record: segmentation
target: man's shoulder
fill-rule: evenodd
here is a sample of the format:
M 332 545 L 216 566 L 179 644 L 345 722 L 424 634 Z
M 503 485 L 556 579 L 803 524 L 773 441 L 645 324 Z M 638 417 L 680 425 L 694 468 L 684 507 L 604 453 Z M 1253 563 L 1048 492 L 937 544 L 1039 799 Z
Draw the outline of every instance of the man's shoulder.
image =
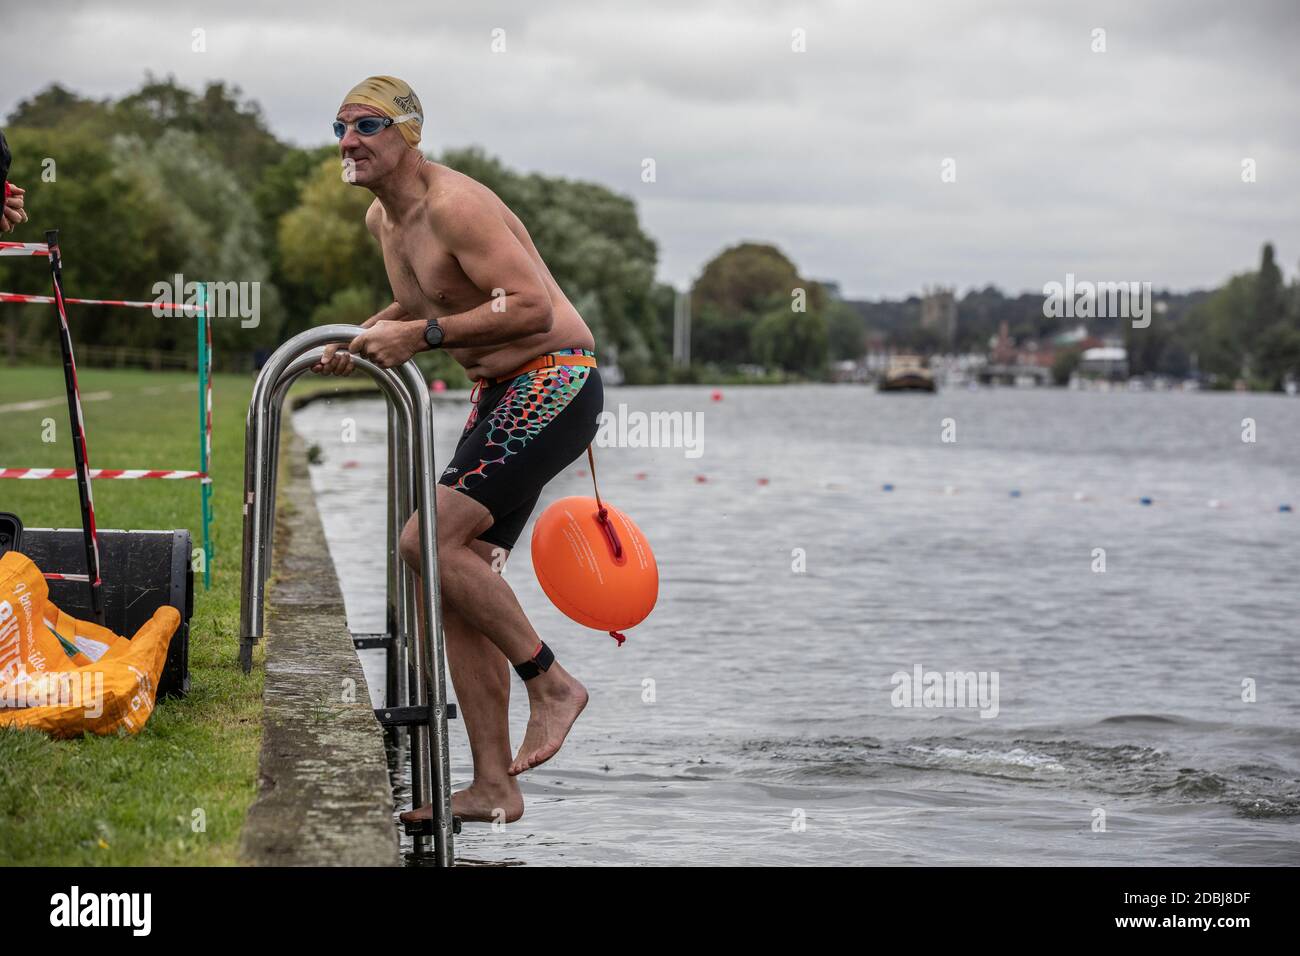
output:
M 439 166 L 437 178 L 429 192 L 429 209 L 437 227 L 454 229 L 463 228 L 472 221 L 488 214 L 499 213 L 500 201 L 490 189 L 470 177 L 444 166 Z
M 365 223 L 367 228 L 374 236 L 378 237 L 379 229 L 383 214 L 383 209 L 381 201 L 376 197 L 371 203 L 366 212 L 365 217 Z

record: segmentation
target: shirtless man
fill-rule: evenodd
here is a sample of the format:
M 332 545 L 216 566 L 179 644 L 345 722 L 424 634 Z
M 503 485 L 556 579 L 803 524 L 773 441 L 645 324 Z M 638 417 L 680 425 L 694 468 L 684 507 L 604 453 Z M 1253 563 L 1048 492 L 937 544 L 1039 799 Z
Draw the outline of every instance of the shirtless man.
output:
M 559 664 L 529 622 L 513 592 L 499 572 L 529 518 L 544 485 L 585 450 L 595 436 L 604 390 L 595 364 L 593 335 L 552 277 L 521 221 L 493 192 L 471 178 L 426 159 L 418 148 L 423 115 L 413 90 L 395 77 L 381 76 L 364 80 L 345 97 L 334 124 L 349 181 L 374 193 L 365 224 L 380 244 L 395 301 L 362 324 L 366 330 L 344 349 L 331 345 L 314 370 L 322 374 L 350 374 L 354 353 L 388 369 L 425 349 L 443 348 L 464 367 L 478 394 L 454 456 L 436 486 L 438 549 L 444 634 L 454 687 L 470 741 L 475 777 L 470 786 L 453 795 L 453 813 L 469 821 L 518 820 L 525 806 L 515 776 L 552 758 L 588 701 L 586 689 Z M 531 714 L 520 750 L 511 758 L 508 725 L 509 665 L 522 676 Z M 420 571 L 419 525 L 413 515 L 401 534 L 401 557 Z M 431 807 L 402 813 L 403 820 L 428 819 Z

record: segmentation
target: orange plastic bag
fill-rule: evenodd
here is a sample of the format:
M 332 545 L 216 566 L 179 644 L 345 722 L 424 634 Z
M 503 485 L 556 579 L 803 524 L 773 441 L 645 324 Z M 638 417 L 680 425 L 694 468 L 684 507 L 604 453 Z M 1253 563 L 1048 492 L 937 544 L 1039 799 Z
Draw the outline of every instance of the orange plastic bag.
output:
M 71 617 L 49 602 L 47 581 L 33 562 L 18 551 L 0 556 L 0 725 L 40 730 L 59 738 L 124 731 L 136 733 L 145 725 L 155 705 L 156 691 L 171 639 L 180 624 L 180 614 L 175 608 L 163 606 L 128 640 L 103 627 Z

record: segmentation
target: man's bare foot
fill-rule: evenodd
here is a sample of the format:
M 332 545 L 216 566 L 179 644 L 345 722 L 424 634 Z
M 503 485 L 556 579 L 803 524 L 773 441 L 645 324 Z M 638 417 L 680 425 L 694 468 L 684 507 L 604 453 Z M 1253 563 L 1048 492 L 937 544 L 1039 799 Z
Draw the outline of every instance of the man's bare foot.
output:
M 512 823 L 523 817 L 524 802 L 518 786 L 512 779 L 499 785 L 489 785 L 476 782 L 452 795 L 452 814 L 465 822 Z M 426 806 L 399 814 L 403 823 L 416 823 L 431 819 L 432 807 Z
M 507 773 L 514 777 L 545 762 L 558 752 L 572 726 L 588 702 L 588 694 L 584 686 L 557 664 L 552 664 L 550 669 L 525 683 L 530 698 L 530 715 L 523 742 Z

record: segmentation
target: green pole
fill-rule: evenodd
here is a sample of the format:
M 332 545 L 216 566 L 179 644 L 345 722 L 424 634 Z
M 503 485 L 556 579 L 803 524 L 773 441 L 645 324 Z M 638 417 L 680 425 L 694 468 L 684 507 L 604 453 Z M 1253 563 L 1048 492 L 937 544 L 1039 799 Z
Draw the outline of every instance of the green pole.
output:
M 199 284 L 197 303 L 197 323 L 198 407 L 199 411 L 198 428 L 200 471 L 206 476 L 200 480 L 201 494 L 202 545 L 204 557 L 204 590 L 211 590 L 211 569 L 213 558 L 210 529 L 212 515 L 209 437 L 211 352 L 210 343 L 210 319 L 207 308 L 206 282 Z

